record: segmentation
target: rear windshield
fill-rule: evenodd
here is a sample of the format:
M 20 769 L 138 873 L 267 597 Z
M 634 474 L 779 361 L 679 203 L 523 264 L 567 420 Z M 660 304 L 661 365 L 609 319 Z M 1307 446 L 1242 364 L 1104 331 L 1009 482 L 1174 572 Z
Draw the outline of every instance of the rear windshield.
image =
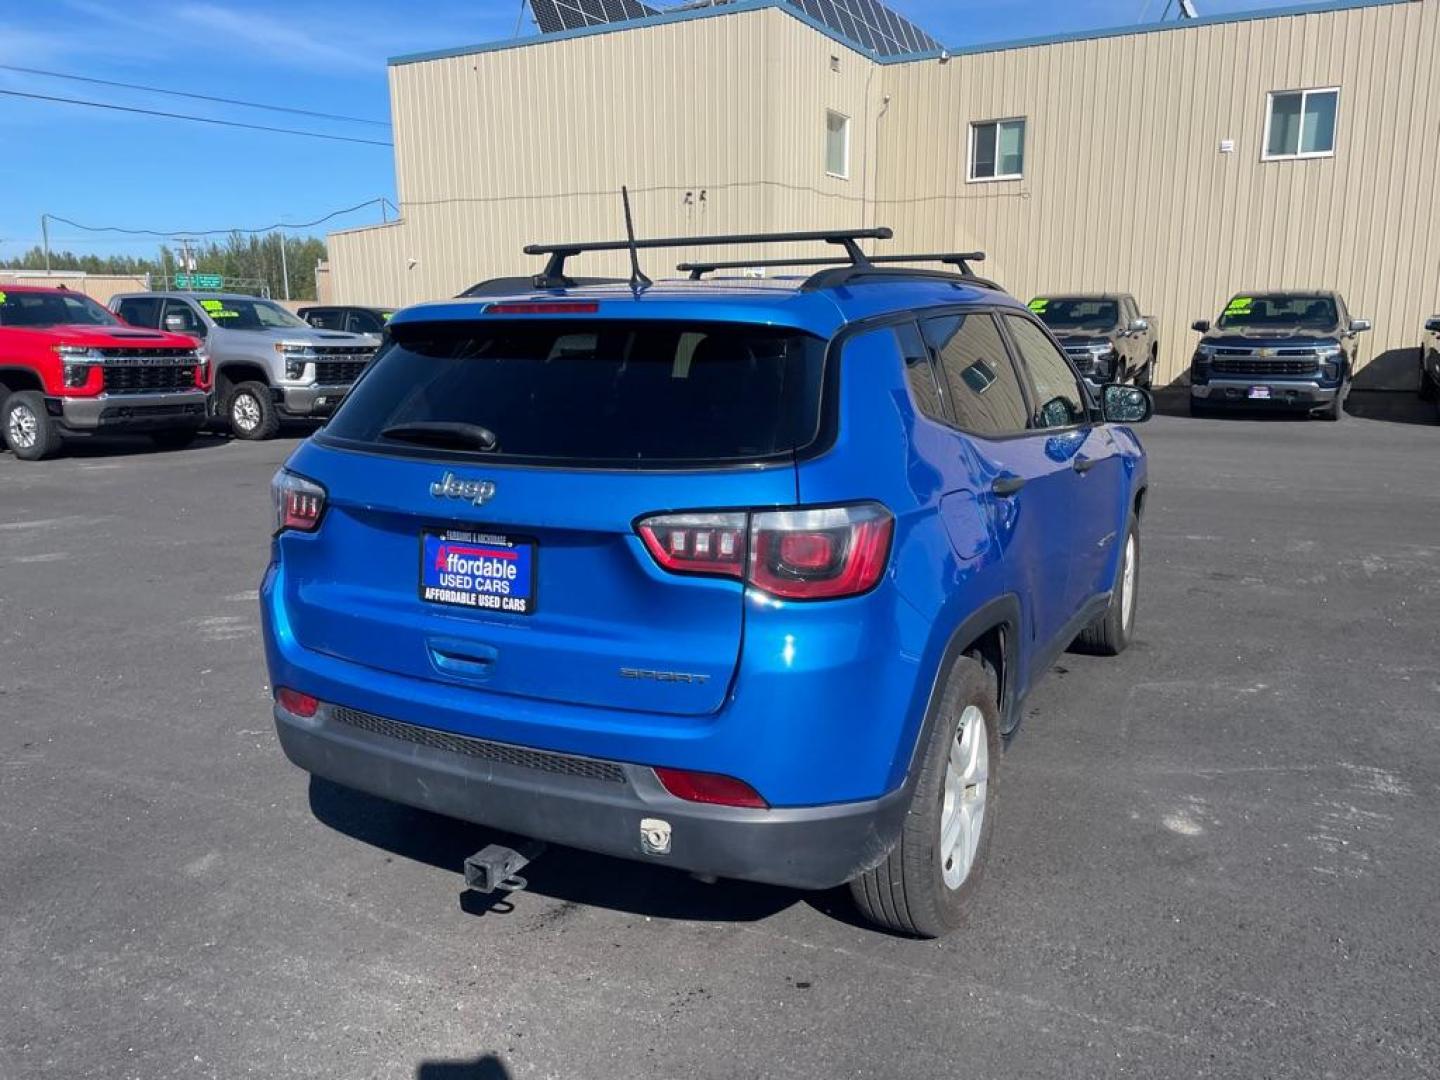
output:
M 0 284 L 0 326 L 21 327 L 44 327 L 70 325 L 118 325 L 120 320 L 96 302 L 82 295 L 57 292 L 6 292 Z
M 1029 307 L 1046 325 L 1055 330 L 1070 330 L 1074 329 L 1102 331 L 1112 330 L 1119 322 L 1119 309 L 1116 300 L 1068 298 L 1061 297 L 1049 298 L 1040 297 L 1031 301 Z
M 1219 327 L 1287 328 L 1292 327 L 1322 330 L 1334 328 L 1339 322 L 1334 299 L 1325 296 L 1292 294 L 1272 295 L 1239 295 L 1230 300 L 1219 320 Z
M 375 361 L 325 429 L 325 438 L 398 452 L 457 451 L 495 457 L 625 466 L 736 461 L 787 453 L 813 442 L 818 430 L 825 341 L 796 331 L 749 325 L 567 319 L 400 325 L 392 328 L 393 344 Z

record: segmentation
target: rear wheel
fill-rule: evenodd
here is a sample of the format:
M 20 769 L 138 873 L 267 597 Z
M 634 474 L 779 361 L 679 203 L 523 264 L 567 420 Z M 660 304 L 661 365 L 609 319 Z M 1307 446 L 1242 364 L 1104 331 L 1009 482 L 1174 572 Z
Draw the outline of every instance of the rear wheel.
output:
M 232 390 L 226 402 L 226 416 L 231 432 L 236 438 L 255 441 L 270 439 L 279 431 L 279 416 L 269 389 L 264 383 L 252 381 L 238 384 Z
M 1115 585 L 1112 591 L 1109 605 L 1102 616 L 1080 633 L 1075 644 L 1080 650 L 1110 656 L 1122 653 L 1131 641 L 1137 602 L 1140 549 L 1138 522 L 1132 513 L 1128 521 L 1125 543 Z
M 857 907 L 870 922 L 892 931 L 920 937 L 938 937 L 960 926 L 972 904 L 987 860 L 993 828 L 996 794 L 995 768 L 999 754 L 999 708 L 993 682 L 977 659 L 960 657 L 947 676 L 936 721 L 919 767 L 920 771 L 899 841 L 883 863 L 852 881 L 850 887 Z
M 6 445 L 17 458 L 31 461 L 44 459 L 58 451 L 62 441 L 56 425 L 47 413 L 43 395 L 35 391 L 22 391 L 8 395 L 0 409 L 0 430 Z
M 150 438 L 159 449 L 166 450 L 178 450 L 186 448 L 193 443 L 199 433 L 199 427 L 187 427 L 158 430 L 150 433 Z

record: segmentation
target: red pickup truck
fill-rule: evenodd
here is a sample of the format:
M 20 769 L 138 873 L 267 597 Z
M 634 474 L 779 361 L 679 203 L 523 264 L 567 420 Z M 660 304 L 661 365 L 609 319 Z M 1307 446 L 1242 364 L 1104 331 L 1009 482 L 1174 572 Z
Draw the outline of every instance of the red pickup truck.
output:
M 0 439 L 19 459 L 38 460 L 56 452 L 65 438 L 101 432 L 145 432 L 163 448 L 181 448 L 192 441 L 205 421 L 209 371 L 194 339 L 183 335 L 129 326 L 90 298 L 70 290 L 0 284 Z

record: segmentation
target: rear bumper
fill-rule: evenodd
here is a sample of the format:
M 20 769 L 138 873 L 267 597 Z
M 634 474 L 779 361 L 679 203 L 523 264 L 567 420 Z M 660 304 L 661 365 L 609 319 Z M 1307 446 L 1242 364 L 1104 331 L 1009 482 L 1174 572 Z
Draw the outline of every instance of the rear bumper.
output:
M 276 705 L 275 716 L 280 743 L 290 761 L 314 775 L 391 800 L 541 840 L 705 874 L 807 889 L 834 888 L 880 862 L 897 841 L 908 805 L 908 785 L 875 800 L 804 808 L 741 809 L 685 802 L 667 793 L 649 767 L 540 751 L 451 734 L 326 704 L 313 718 L 299 718 Z M 655 854 L 642 846 L 642 821 L 659 819 L 670 827 L 670 851 Z
M 64 427 L 73 431 L 100 431 L 157 429 L 201 425 L 206 417 L 207 397 L 204 391 L 194 390 L 137 394 L 102 394 L 95 397 L 75 398 L 66 397 L 51 399 L 49 410 L 59 418 Z
M 1262 376 L 1211 378 L 1206 384 L 1191 384 L 1191 399 L 1218 406 L 1296 407 L 1317 408 L 1331 404 L 1340 392 L 1340 386 L 1326 386 L 1314 381 L 1275 379 Z M 1257 387 L 1265 387 L 1269 392 L 1268 398 L 1252 398 L 1249 391 Z
M 282 411 L 288 415 L 297 416 L 329 416 L 350 391 L 351 384 L 333 385 L 317 385 L 286 387 L 281 391 L 280 404 Z

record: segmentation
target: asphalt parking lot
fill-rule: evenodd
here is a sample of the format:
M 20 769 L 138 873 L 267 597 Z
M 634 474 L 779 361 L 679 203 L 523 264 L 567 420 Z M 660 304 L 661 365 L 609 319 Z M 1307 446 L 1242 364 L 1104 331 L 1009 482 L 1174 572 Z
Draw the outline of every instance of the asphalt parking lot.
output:
M 96 445 L 40 465 L 0 458 L 0 1078 L 365 1077 L 471 1080 L 511 1077 L 1425 1077 L 1440 1071 L 1440 426 L 1389 404 L 1335 424 L 1158 417 L 1142 432 L 1152 458 L 1137 645 L 1117 661 L 1068 654 L 1033 698 L 1020 737 L 1001 764 L 1002 801 L 981 911 L 961 933 L 936 944 L 889 938 L 859 926 L 843 893 L 812 896 L 740 884 L 704 885 L 672 872 L 559 850 L 532 865 L 529 890 L 495 906 L 462 897 L 461 860 L 488 842 L 485 831 L 309 781 L 282 758 L 272 728 L 254 592 L 267 556 L 269 475 L 296 444 L 205 441 L 182 453 Z

